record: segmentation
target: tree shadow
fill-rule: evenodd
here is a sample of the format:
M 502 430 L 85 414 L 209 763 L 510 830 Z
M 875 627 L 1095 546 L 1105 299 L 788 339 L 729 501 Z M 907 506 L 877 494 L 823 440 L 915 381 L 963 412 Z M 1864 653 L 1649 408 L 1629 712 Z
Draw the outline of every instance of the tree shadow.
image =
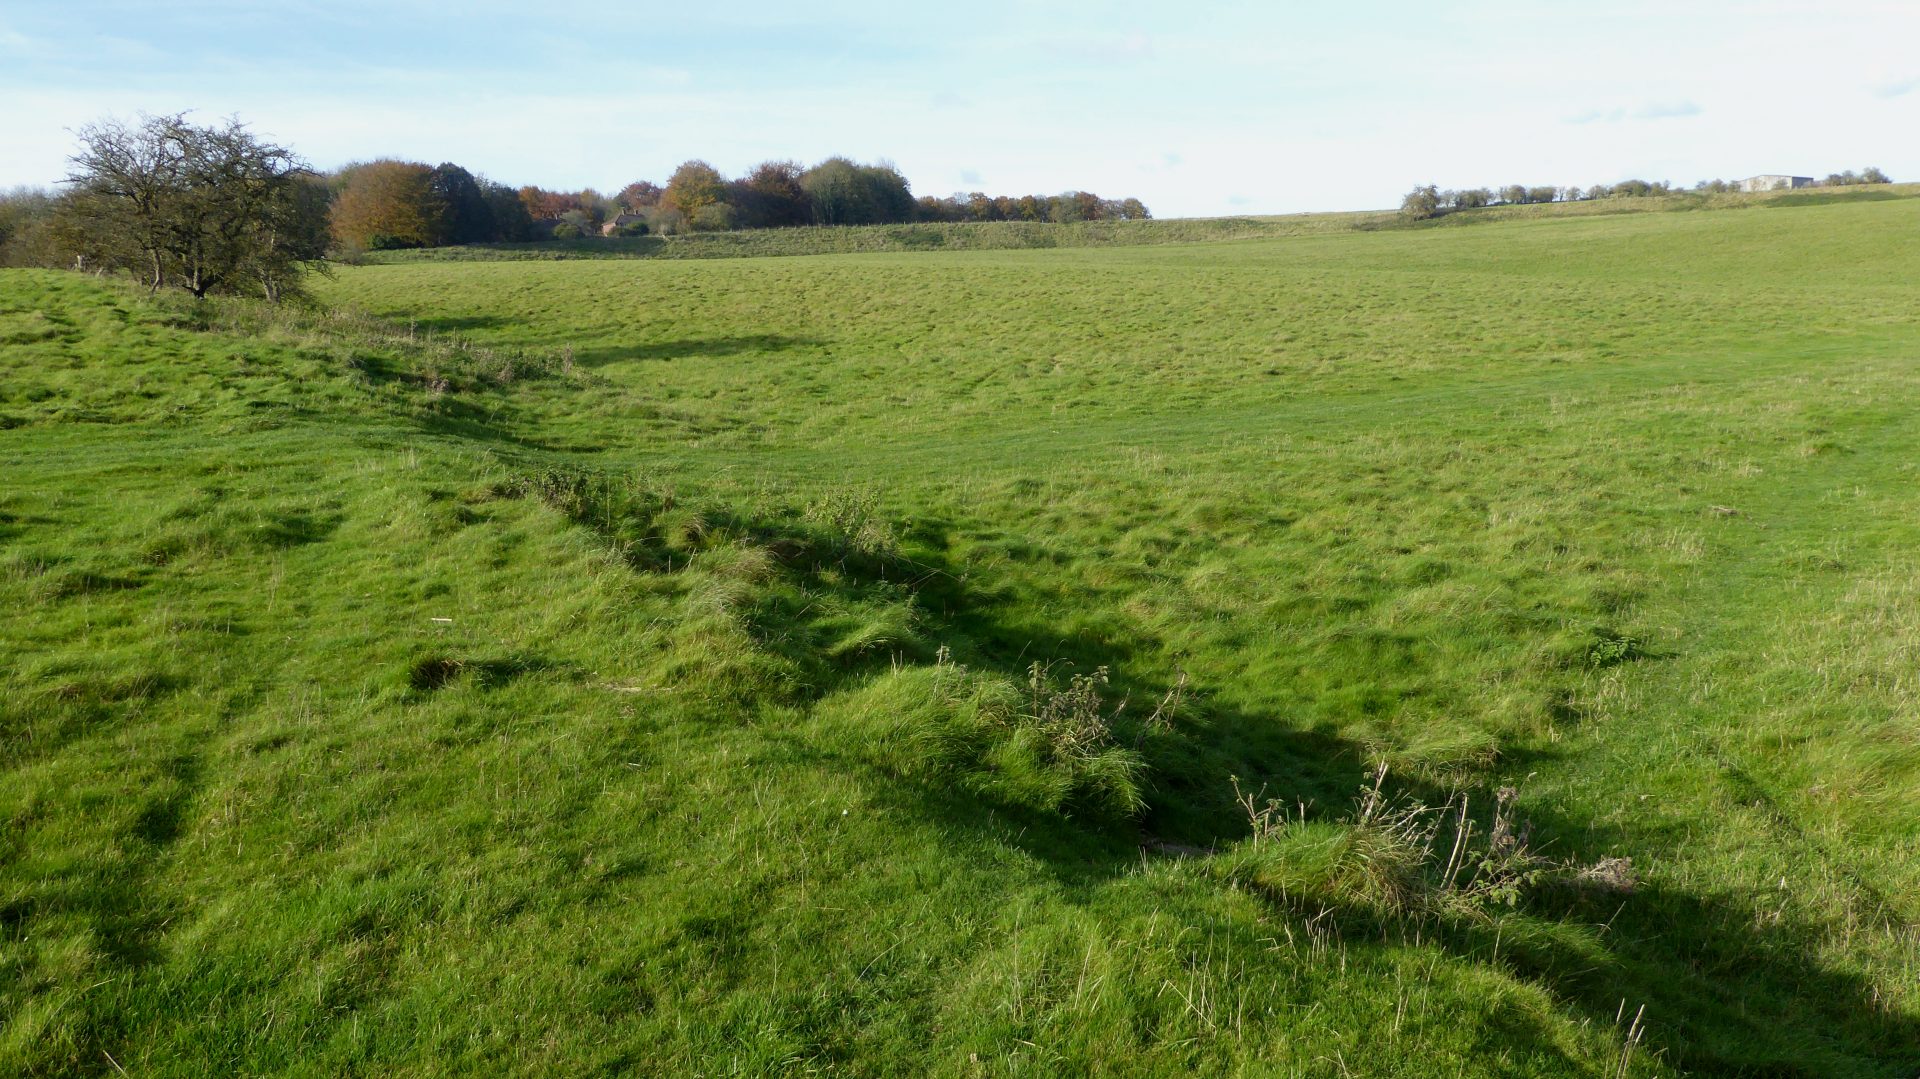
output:
M 33 526 L 57 523 L 55 518 L 33 515 L 24 515 L 0 509 L 0 540 L 10 540 L 24 534 L 29 526 Z
M 458 334 L 476 330 L 493 330 L 523 326 L 522 320 L 496 315 L 469 315 L 465 316 L 437 316 L 409 319 L 409 324 L 417 331 L 426 331 L 432 333 Z
M 1814 1076 L 1873 1073 L 1897 1067 L 1905 1074 L 1920 1065 L 1920 1019 L 1883 1008 L 1872 980 L 1822 961 L 1817 950 L 1825 928 L 1770 910 L 1743 895 L 1695 893 L 1656 883 L 1624 897 L 1603 899 L 1572 893 L 1544 897 L 1535 905 L 1538 915 L 1603 925 L 1604 966 L 1593 970 L 1590 956 L 1514 947 L 1509 939 L 1499 957 L 1597 1023 L 1613 1023 L 1624 1011 L 1629 1018 L 1643 1006 L 1648 1045 L 1664 1050 L 1666 1062 L 1685 1073 L 1725 1075 Z M 1492 956 L 1501 944 L 1496 927 L 1478 926 L 1458 940 L 1455 948 L 1470 956 Z M 1569 835 L 1564 823 L 1542 825 L 1543 829 Z
M 200 757 L 181 750 L 158 761 L 158 777 L 166 783 L 142 796 L 111 857 L 71 862 L 0 903 L 0 940 L 30 931 L 36 920 L 47 921 L 71 916 L 87 924 L 94 946 L 117 967 L 132 969 L 158 963 L 165 957 L 160 943 L 166 927 L 178 911 L 155 906 L 151 879 L 166 862 L 171 848 L 182 838 L 187 811 L 202 788 Z
M 575 363 L 591 369 L 618 363 L 670 361 L 713 358 L 754 353 L 774 353 L 823 345 L 821 339 L 775 334 L 751 334 L 709 338 L 691 338 L 632 345 L 610 345 L 577 349 L 573 354 Z M 564 343 L 548 342 L 545 348 L 564 347 Z
M 293 548 L 323 541 L 332 535 L 344 522 L 345 516 L 340 513 L 316 514 L 281 508 L 266 520 L 254 525 L 253 543 L 272 548 Z
M 1872 979 L 1828 960 L 1827 927 L 1789 913 L 1770 895 L 1706 892 L 1660 881 L 1630 892 L 1575 883 L 1542 888 L 1512 913 L 1481 907 L 1395 918 L 1327 896 L 1263 896 L 1275 912 L 1311 921 L 1349 949 L 1390 949 L 1431 944 L 1464 961 L 1496 967 L 1532 983 L 1575 1017 L 1597 1027 L 1623 1027 L 1638 1015 L 1644 1051 L 1686 1071 L 1722 1075 L 1873 1075 L 1920 1063 L 1920 1020 L 1882 1006 Z M 890 812 L 965 844 L 986 835 L 1022 850 L 1077 902 L 1099 902 L 1105 886 L 1137 871 L 1143 859 L 1177 854 L 1197 861 L 1252 832 L 1235 787 L 1313 806 L 1308 815 L 1343 815 L 1372 769 L 1368 747 L 1331 729 L 1303 729 L 1233 707 L 1209 685 L 1187 686 L 1192 703 L 1165 723 L 1145 723 L 1146 707 L 1123 711 L 1112 733 L 1144 757 L 1153 777 L 1139 818 L 1120 818 L 1070 806 L 1065 814 L 1024 806 L 957 783 L 902 772 L 857 744 L 839 744 L 805 729 L 768 731 L 795 759 L 838 772 L 867 771 L 887 778 L 873 787 Z M 890 589 L 910 593 L 927 641 L 938 641 L 956 663 L 1021 684 L 1036 658 L 1082 671 L 1107 668 L 1112 698 L 1163 701 L 1172 690 L 1169 643 L 1111 624 L 1065 631 L 1028 614 L 1047 605 L 1014 584 L 983 581 L 947 557 L 949 524 L 922 519 L 908 548 L 860 544 L 856 532 L 788 515 L 731 513 L 723 509 L 703 512 L 709 536 L 734 536 L 766 550 L 802 592 L 857 601 Z M 799 705 L 861 687 L 904 659 L 925 660 L 926 645 L 846 657 L 821 657 L 800 612 L 758 629 L 769 647 L 808 667 Z M 1595 847 L 1593 823 L 1547 807 L 1524 806 L 1539 848 L 1577 866 L 1624 852 Z M 606 528 L 622 511 L 588 501 L 601 486 L 561 479 L 543 496 L 589 527 Z M 1501 1020 L 1501 1045 L 1572 1062 L 1550 1025 Z M 609 534 L 639 571 L 671 573 L 674 565 L 633 552 L 658 538 L 652 524 Z M 1679 848 L 1687 836 L 1649 821 L 1631 834 L 1633 856 Z M 1395 779 L 1388 793 L 1439 806 L 1460 793 L 1414 777 Z M 1256 952 L 1272 927 L 1250 923 L 1233 927 Z M 640 496 L 628 498 L 635 514 L 653 513 Z M 1370 643 L 1356 636 L 1356 670 Z M 1520 766 L 1540 756 L 1513 753 Z
M 1920 1020 L 1882 1006 L 1872 980 L 1822 958 L 1825 927 L 1795 918 L 1757 896 L 1699 893 L 1662 882 L 1625 894 L 1566 885 L 1530 898 L 1520 914 L 1422 923 L 1384 922 L 1365 910 L 1338 910 L 1326 922 L 1349 947 L 1382 947 L 1426 939 L 1465 959 L 1499 966 L 1531 981 L 1593 1025 L 1625 1027 L 1643 1005 L 1644 1048 L 1685 1071 L 1719 1075 L 1817 1076 L 1875 1073 L 1920 1066 Z M 1188 687 L 1195 704 L 1165 731 L 1142 730 L 1138 709 L 1118 732 L 1146 754 L 1154 779 L 1144 814 L 1134 823 L 1031 811 L 947 787 L 909 781 L 888 785 L 900 811 L 955 835 L 986 827 L 1002 833 L 1072 889 L 1092 889 L 1129 872 L 1160 850 L 1198 856 L 1249 835 L 1250 825 L 1228 777 L 1284 800 L 1344 812 L 1371 772 L 1369 748 L 1328 729 L 1303 729 L 1226 706 L 1203 685 Z M 793 565 L 828 558 L 850 579 L 878 576 L 909 583 L 935 634 L 967 665 L 1019 679 L 1036 655 L 1084 670 L 1106 667 L 1115 697 L 1158 702 L 1174 687 L 1151 675 L 1169 653 L 1164 642 L 1107 632 L 1061 633 L 1017 613 L 1038 608 L 1012 592 L 983 589 L 961 569 L 923 548 L 908 557 L 846 557 L 828 538 L 788 524 L 742 522 Z M 1526 812 L 1539 840 L 1572 864 L 1589 864 L 1620 851 L 1590 848 L 1588 823 L 1528 806 Z M 1396 779 L 1391 792 L 1437 806 L 1458 793 L 1417 780 Z M 1685 843 L 1685 835 L 1655 828 L 1633 836 L 1644 851 Z M 1527 1035 L 1542 1053 L 1560 1053 L 1544 1027 Z M 1538 750 L 1514 759 L 1539 762 Z
M 435 652 L 417 657 L 408 663 L 402 681 L 411 690 L 424 693 L 445 688 L 463 679 L 481 690 L 498 690 L 527 675 L 561 669 L 559 665 L 543 656 L 519 653 L 483 659 Z
M 1057 678 L 1104 669 L 1115 739 L 1145 756 L 1152 774 L 1141 819 L 1127 824 L 1090 815 L 1071 822 L 1055 849 L 1066 852 L 1096 836 L 1114 843 L 1113 873 L 1131 870 L 1144 840 L 1208 850 L 1248 835 L 1250 823 L 1229 779 L 1318 805 L 1345 807 L 1372 771 L 1368 748 L 1327 729 L 1299 729 L 1221 705 L 1201 686 L 1184 687 L 1185 706 L 1167 709 L 1163 722 L 1145 722 L 1176 694 L 1170 680 L 1154 676 L 1169 651 L 1163 642 L 1119 629 L 1069 632 L 1016 613 L 1036 608 L 1010 591 L 990 589 L 934 551 L 945 548 L 941 522 L 919 522 L 914 552 L 861 550 L 843 535 L 790 517 L 749 516 L 720 510 L 706 514 L 717 534 L 738 534 L 771 552 L 807 593 L 836 593 L 847 599 L 865 598 L 877 587 L 905 590 L 924 619 L 924 636 L 961 665 L 1022 684 L 1036 662 Z M 901 662 L 934 660 L 932 643 L 906 643 L 885 652 L 824 661 L 792 621 L 777 621 L 779 634 L 767 633 L 767 646 L 808 669 L 811 700 L 852 686 Z M 987 808 L 1003 819 L 1017 819 L 1030 835 L 1048 836 L 1061 826 L 1061 817 L 971 795 L 926 788 L 924 796 L 971 819 Z

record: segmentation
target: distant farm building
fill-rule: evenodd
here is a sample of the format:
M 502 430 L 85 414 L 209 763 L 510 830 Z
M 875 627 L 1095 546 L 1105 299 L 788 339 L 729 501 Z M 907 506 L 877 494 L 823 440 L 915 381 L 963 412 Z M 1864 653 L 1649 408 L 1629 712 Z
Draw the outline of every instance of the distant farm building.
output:
M 627 213 L 621 213 L 604 224 L 601 231 L 603 236 L 611 237 L 619 234 L 631 226 L 645 224 L 646 218 L 642 215 Z
M 1764 174 L 1751 177 L 1739 182 L 1739 190 L 1746 192 L 1759 192 L 1795 189 L 1814 186 L 1816 181 L 1811 177 L 1807 177 L 1773 174 Z

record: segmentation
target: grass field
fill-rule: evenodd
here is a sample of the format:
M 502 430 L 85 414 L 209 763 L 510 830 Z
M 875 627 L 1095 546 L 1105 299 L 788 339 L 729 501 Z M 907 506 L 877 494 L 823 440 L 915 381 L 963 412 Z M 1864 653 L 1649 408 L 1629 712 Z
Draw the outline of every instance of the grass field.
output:
M 698 259 L 933 251 L 1013 250 L 1158 245 L 1275 238 L 1397 226 L 1401 216 L 1390 211 L 1260 217 L 1059 223 L 1035 222 L 927 222 L 873 226 L 821 226 L 613 238 L 584 238 L 363 252 L 355 260 L 363 264 L 404 264 L 420 262 L 597 259 Z
M 1920 200 L 1845 199 L 1730 212 L 1563 216 L 1210 243 L 693 261 L 428 262 L 345 268 L 319 288 L 332 314 L 161 302 L 74 274 L 6 271 L 0 298 L 0 1072 L 25 1073 L 1655 1076 L 1912 1076 L 1920 1067 L 1919 578 Z
M 875 226 L 825 226 L 624 238 L 591 238 L 364 252 L 355 260 L 365 264 L 407 264 L 421 262 L 599 259 L 698 259 L 899 252 L 1095 248 L 1278 239 L 1346 232 L 1461 227 L 1524 220 L 1855 203 L 1920 197 L 1920 184 L 1844 186 L 1810 191 L 1716 194 L 1685 192 L 1665 196 L 1484 207 L 1415 223 L 1391 211 L 1071 223 L 1003 222 L 922 223 Z

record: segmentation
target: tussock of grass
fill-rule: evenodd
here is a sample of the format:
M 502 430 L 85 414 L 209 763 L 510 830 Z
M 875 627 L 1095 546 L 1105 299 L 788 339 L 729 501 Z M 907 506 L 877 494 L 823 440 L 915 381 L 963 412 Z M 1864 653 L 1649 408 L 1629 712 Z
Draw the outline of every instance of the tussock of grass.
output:
M 867 745 L 874 759 L 892 771 L 929 781 L 953 784 L 993 803 L 1037 812 L 1132 816 L 1145 808 L 1146 765 L 1138 753 L 1118 745 L 1091 676 L 1080 676 L 1063 688 L 1052 686 L 1038 670 L 1024 691 L 1010 679 L 979 673 L 949 661 L 890 671 L 857 690 L 822 702 L 822 721 L 840 738 Z
M 1617 895 L 1631 894 L 1636 884 L 1631 858 L 1607 858 L 1587 866 L 1547 859 L 1531 848 L 1532 825 L 1516 814 L 1517 790 L 1502 787 L 1493 797 L 1491 815 L 1483 825 L 1472 813 L 1467 794 L 1438 806 L 1386 793 L 1387 767 L 1381 765 L 1349 816 L 1336 820 L 1309 820 L 1303 809 L 1237 790 L 1253 834 L 1221 859 L 1220 872 L 1295 908 L 1359 912 L 1400 922 L 1485 916 L 1494 909 L 1514 907 L 1547 886 L 1575 887 Z

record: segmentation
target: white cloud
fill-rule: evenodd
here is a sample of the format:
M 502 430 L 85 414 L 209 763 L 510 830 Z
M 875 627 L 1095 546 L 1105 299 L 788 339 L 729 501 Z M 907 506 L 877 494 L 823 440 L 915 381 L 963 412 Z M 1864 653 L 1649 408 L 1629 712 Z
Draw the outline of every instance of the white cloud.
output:
M 1066 56 L 1105 63 L 1137 63 L 1152 58 L 1155 53 L 1154 39 L 1143 33 L 1096 33 L 1083 36 L 1046 39 L 1040 44 L 1045 51 Z
M 1086 187 L 1111 197 L 1139 196 L 1160 216 L 1391 206 L 1416 181 L 1459 187 L 1518 182 L 1591 185 L 1633 175 L 1680 182 L 1765 171 L 1816 173 L 1877 163 L 1899 178 L 1920 176 L 1920 82 L 1910 47 L 1920 36 L 1920 5 L 1856 0 L 1842 19 L 1812 2 L 1704 0 L 1675 9 L 1656 0 L 1617 0 L 1600 11 L 1471 3 L 1428 8 L 1420 20 L 1384 17 L 1385 2 L 1351 6 L 1242 5 L 1229 20 L 1207 0 L 1179 9 L 1139 5 L 1120 32 L 1076 29 L 1081 13 L 989 0 L 968 20 L 944 10 L 904 9 L 879 32 L 851 0 L 832 0 L 775 34 L 765 24 L 783 12 L 745 0 L 722 13 L 664 14 L 649 23 L 643 52 L 625 38 L 492 32 L 472 21 L 440 58 L 355 48 L 362 28 L 388 5 L 426 19 L 420 0 L 354 0 L 316 6 L 308 24 L 334 33 L 325 41 L 243 38 L 249 4 L 226 0 L 234 18 L 204 16 L 228 37 L 194 36 L 195 55 L 156 54 L 88 68 L 83 19 L 12 17 L 0 33 L 0 186 L 57 178 L 75 127 L 104 115 L 198 107 L 206 118 L 234 114 L 325 167 L 382 154 L 458 162 L 507 182 L 612 188 L 638 177 L 664 178 L 679 161 L 701 156 L 731 174 L 767 158 L 892 157 L 922 193 L 943 194 L 955 183 L 1008 195 Z M 124 36 L 173 32 L 159 17 L 115 23 Z
M 1633 118 L 1651 120 L 1698 117 L 1704 111 L 1699 105 L 1689 100 L 1682 101 L 1649 103 L 1641 106 L 1632 113 Z
M 1645 103 L 1631 108 L 1619 107 L 1606 110 L 1591 110 L 1568 117 L 1564 122 L 1574 125 L 1583 125 L 1595 123 L 1618 123 L 1630 120 L 1659 120 L 1697 117 L 1704 112 L 1701 106 L 1690 100 Z

